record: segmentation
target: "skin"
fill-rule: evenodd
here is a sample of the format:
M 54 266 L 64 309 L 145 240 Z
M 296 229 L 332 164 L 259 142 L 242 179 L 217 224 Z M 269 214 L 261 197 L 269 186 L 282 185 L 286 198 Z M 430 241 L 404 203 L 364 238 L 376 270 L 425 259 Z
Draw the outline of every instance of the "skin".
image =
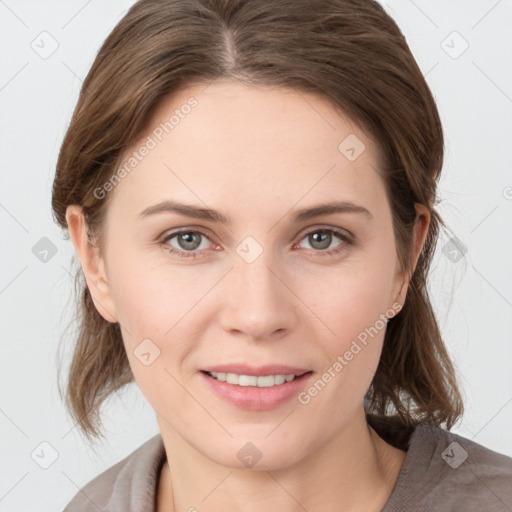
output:
M 399 268 L 389 206 L 382 177 L 375 171 L 381 163 L 378 147 L 356 124 L 336 111 L 321 97 L 280 88 L 246 86 L 236 82 L 218 81 L 189 87 L 163 101 L 148 122 L 148 129 L 130 151 L 138 148 L 155 127 L 193 96 L 199 104 L 112 190 L 106 220 L 103 256 L 86 240 L 84 219 L 77 204 L 67 208 L 69 231 L 98 311 L 108 322 L 120 322 L 127 354 L 137 385 L 155 411 L 168 459 L 159 478 L 157 510 L 221 510 L 340 511 L 379 511 L 386 504 L 395 484 L 406 453 L 384 442 L 367 424 L 362 402 L 378 365 L 385 327 L 306 405 L 295 399 L 266 412 L 240 409 L 216 396 L 207 388 L 199 371 L 207 365 L 242 362 L 258 365 L 277 363 L 312 369 L 318 378 L 346 351 L 357 336 L 396 304 L 404 305 L 409 279 Z M 231 219 L 230 225 L 165 212 L 138 219 L 140 211 L 167 198 L 217 210 Z M 368 208 L 374 218 L 354 213 L 338 213 L 292 223 L 295 210 L 343 198 Z M 171 254 L 166 247 L 187 252 L 177 237 L 160 244 L 160 238 L 181 228 L 200 231 L 196 259 Z M 430 221 L 428 209 L 417 203 L 412 260 L 415 267 Z M 334 233 L 328 248 L 306 234 L 314 229 L 339 228 L 352 234 L 356 243 L 348 245 Z M 338 145 L 351 133 L 363 142 L 366 149 L 352 162 L 338 150 Z M 246 236 L 253 236 L 264 252 L 249 264 L 235 252 Z M 134 354 L 135 348 L 147 337 L 160 349 L 160 355 L 147 367 Z M 254 468 L 245 468 L 236 454 L 249 441 L 263 454 Z M 319 253 L 345 246 L 342 252 L 330 255 Z

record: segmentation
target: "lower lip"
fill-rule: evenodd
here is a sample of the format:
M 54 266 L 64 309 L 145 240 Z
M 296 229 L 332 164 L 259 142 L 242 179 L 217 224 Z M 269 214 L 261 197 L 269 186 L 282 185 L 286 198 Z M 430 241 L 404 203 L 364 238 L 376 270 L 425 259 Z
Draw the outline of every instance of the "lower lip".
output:
M 203 372 L 199 373 L 213 392 L 223 399 L 240 408 L 250 410 L 256 410 L 261 411 L 273 409 L 287 402 L 293 397 L 298 395 L 305 386 L 312 376 L 314 372 L 310 372 L 299 377 L 290 382 L 286 382 L 280 385 L 269 387 L 243 386 L 235 385 L 220 381 Z

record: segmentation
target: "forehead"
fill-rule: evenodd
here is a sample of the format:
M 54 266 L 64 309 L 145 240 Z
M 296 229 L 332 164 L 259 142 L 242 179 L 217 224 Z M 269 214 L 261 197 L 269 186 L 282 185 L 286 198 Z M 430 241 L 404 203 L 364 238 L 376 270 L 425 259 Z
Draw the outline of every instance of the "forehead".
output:
M 175 197 L 197 204 L 199 200 L 217 209 L 227 209 L 230 205 L 249 208 L 255 207 L 270 209 L 280 204 L 290 206 L 303 198 L 311 203 L 320 200 L 356 200 L 370 204 L 378 202 L 384 192 L 384 185 L 378 173 L 379 157 L 377 146 L 361 128 L 320 96 L 284 88 L 264 86 L 250 86 L 231 81 L 217 81 L 209 84 L 203 83 L 190 86 L 164 98 L 152 114 L 141 137 L 124 155 L 125 163 L 135 151 L 139 156 L 128 175 L 113 191 L 124 199 L 137 214 L 151 202 Z M 139 158 L 143 146 L 151 147 Z

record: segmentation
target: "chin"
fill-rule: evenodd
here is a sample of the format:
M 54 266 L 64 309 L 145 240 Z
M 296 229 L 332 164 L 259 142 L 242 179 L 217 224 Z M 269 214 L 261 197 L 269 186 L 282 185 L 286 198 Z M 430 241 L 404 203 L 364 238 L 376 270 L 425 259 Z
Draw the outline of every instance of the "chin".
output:
M 202 453 L 216 463 L 232 469 L 275 470 L 284 469 L 296 463 L 303 458 L 307 456 L 305 452 L 303 443 L 286 439 L 281 439 L 277 437 L 273 440 L 267 439 L 263 436 L 253 436 L 249 435 L 239 435 L 223 446 L 220 451 L 220 443 L 216 445 L 216 449 L 214 452 L 207 450 Z

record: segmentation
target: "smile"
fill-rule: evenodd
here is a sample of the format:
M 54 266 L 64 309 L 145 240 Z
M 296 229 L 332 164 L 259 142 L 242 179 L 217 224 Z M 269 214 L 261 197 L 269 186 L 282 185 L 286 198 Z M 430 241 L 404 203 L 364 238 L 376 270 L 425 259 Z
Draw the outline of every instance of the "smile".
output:
M 278 373 L 267 375 L 253 375 L 241 373 L 221 372 L 215 372 L 211 370 L 203 370 L 199 372 L 208 390 L 219 398 L 238 408 L 255 411 L 269 411 L 294 399 L 308 384 L 314 377 L 314 372 L 297 369 L 291 371 L 298 371 L 298 374 L 290 373 Z M 292 369 L 288 366 L 288 371 Z
M 291 381 L 300 376 L 292 374 L 288 375 L 270 375 L 262 376 L 244 375 L 232 373 L 228 373 L 206 372 L 212 377 L 220 381 L 244 387 L 249 386 L 262 387 L 269 387 L 278 386 Z

